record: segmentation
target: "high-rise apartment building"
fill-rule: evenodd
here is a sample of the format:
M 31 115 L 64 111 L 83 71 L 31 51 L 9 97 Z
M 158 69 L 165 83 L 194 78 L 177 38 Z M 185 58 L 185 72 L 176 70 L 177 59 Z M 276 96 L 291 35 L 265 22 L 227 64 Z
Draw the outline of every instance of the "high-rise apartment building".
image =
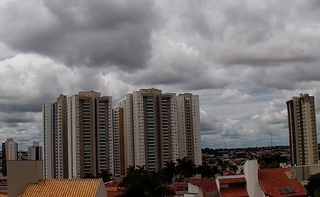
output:
M 68 145 L 67 140 L 68 130 L 67 107 L 67 96 L 62 94 L 57 98 L 57 102 L 53 103 L 49 103 L 43 104 L 42 108 L 43 118 L 43 148 L 44 152 L 43 156 L 44 164 L 44 178 L 49 179 L 63 179 L 68 178 Z
M 121 102 L 121 106 L 123 106 L 124 112 L 124 144 L 125 164 L 125 169 L 129 168 L 130 166 L 134 166 L 135 164 L 134 149 L 133 120 L 133 99 L 132 94 L 127 94 L 125 98 L 126 99 Z
M 39 145 L 39 142 L 35 141 L 34 141 L 32 146 L 29 146 L 28 149 L 28 160 L 42 160 L 42 146 Z
M 125 150 L 126 168 L 133 165 L 140 166 L 145 166 L 146 169 L 152 171 L 158 170 L 164 167 L 167 162 L 174 161 L 178 158 L 178 139 L 176 105 L 176 94 L 162 94 L 162 91 L 157 89 L 142 89 L 131 94 L 126 95 L 126 99 L 124 102 L 124 106 Z
M 2 172 L 3 176 L 7 176 L 7 161 L 10 160 L 17 160 L 18 156 L 18 143 L 14 142 L 12 138 L 8 138 L 3 144 L 2 142 Z
M 112 120 L 112 99 L 108 96 L 102 96 L 97 92 L 92 91 L 88 92 L 79 92 L 79 94 L 68 98 L 68 128 L 69 174 L 69 178 L 83 178 L 87 174 L 91 174 L 95 176 L 103 170 L 109 170 L 110 172 L 114 172 L 113 153 L 113 143 Z
M 114 172 L 110 172 L 116 176 L 124 175 L 126 174 L 125 170 L 125 166 L 124 141 L 124 111 L 123 106 L 122 108 L 120 103 L 120 106 L 114 109 L 113 110 L 113 128 L 114 142 L 113 146 L 114 152 L 113 156 L 114 162 Z
M 314 97 L 307 94 L 300 94 L 300 97 L 292 97 L 292 99 L 286 102 L 287 106 L 288 116 L 289 137 L 291 156 L 291 165 L 304 165 L 317 164 L 318 162 L 317 132 L 316 123 L 315 104 Z
M 187 157 L 189 159 L 193 160 L 196 165 L 202 165 L 201 144 L 201 132 L 200 123 L 199 100 L 199 95 L 193 95 L 189 93 L 184 93 L 186 94 L 181 94 L 177 96 L 178 129 L 179 133 L 179 158 Z

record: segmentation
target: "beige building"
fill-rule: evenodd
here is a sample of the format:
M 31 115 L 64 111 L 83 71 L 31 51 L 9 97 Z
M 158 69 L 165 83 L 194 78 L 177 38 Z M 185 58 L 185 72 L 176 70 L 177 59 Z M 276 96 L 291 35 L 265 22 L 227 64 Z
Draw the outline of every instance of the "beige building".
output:
M 291 97 L 293 99 L 286 102 L 287 106 L 288 116 L 289 138 L 291 153 L 291 165 L 309 165 L 318 163 L 318 156 L 317 135 L 315 105 L 314 97 L 307 94 L 300 94 L 299 97 Z
M 43 156 L 44 162 L 44 178 L 51 179 L 61 179 L 68 178 L 68 143 L 67 139 L 68 135 L 68 130 L 67 107 L 67 96 L 62 94 L 57 98 L 57 102 L 53 103 L 47 103 L 42 105 L 43 121 L 43 148 L 44 152 Z
M 13 140 L 12 138 L 8 138 L 7 141 L 5 141 L 6 158 L 7 162 L 9 160 L 17 160 L 18 147 L 18 143 Z
M 124 144 L 124 111 L 123 107 L 118 107 L 115 109 L 113 109 L 113 128 L 114 142 L 113 147 L 114 151 L 113 155 L 114 161 L 114 172 L 110 172 L 116 176 L 124 175 L 126 174 L 125 169 L 125 163 Z
M 196 165 L 202 165 L 201 150 L 201 137 L 199 105 L 199 96 L 186 93 L 178 96 L 174 93 L 169 93 L 163 94 L 161 90 L 155 89 L 141 89 L 131 94 L 127 94 L 124 101 L 119 104 L 124 107 L 124 130 L 125 136 L 124 140 L 125 152 L 125 168 L 132 166 L 144 166 L 148 170 L 158 170 L 164 168 L 166 163 L 170 161 L 175 161 L 179 158 L 186 157 L 193 160 Z
M 200 122 L 199 99 L 199 95 L 193 95 L 189 93 L 184 93 L 186 94 L 181 94 L 177 96 L 177 105 L 179 140 L 179 158 L 187 157 L 189 159 L 193 160 L 196 165 L 202 165 L 201 144 L 201 131 Z
M 28 186 L 30 184 L 39 182 L 38 181 L 38 180 L 43 178 L 43 161 L 37 160 L 29 161 L 31 160 L 19 160 L 15 161 L 11 160 L 13 161 L 7 161 L 8 163 L 8 175 L 7 179 L 8 183 L 8 196 L 11 197 L 16 197 L 22 195 Z
M 82 178 L 87 174 L 92 174 L 95 176 L 103 170 L 109 170 L 110 172 L 114 172 L 113 154 L 113 143 L 112 120 L 112 100 L 110 96 L 103 96 L 98 92 L 91 91 L 87 92 L 79 92 L 79 94 L 68 98 L 68 148 L 69 152 L 68 156 L 69 160 L 69 178 Z
M 133 95 L 131 94 L 127 94 L 124 101 L 122 101 L 120 105 L 123 107 L 124 111 L 124 144 L 125 164 L 125 169 L 129 168 L 131 166 L 135 165 L 134 148 L 133 149 L 134 145 L 133 124 Z
M 29 146 L 28 149 L 28 160 L 43 160 L 42 155 L 43 155 L 42 152 L 42 146 L 40 146 L 39 142 L 35 141 L 34 141 L 32 146 Z

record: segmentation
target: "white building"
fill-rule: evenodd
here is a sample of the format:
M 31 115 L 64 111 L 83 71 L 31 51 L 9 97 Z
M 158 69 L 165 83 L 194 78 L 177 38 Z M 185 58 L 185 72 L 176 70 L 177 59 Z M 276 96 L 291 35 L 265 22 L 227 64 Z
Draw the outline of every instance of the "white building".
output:
M 43 146 L 44 174 L 44 178 L 49 179 L 61 179 L 68 178 L 68 162 L 67 157 L 68 153 L 67 132 L 68 134 L 67 119 L 67 96 L 61 94 L 57 99 L 57 102 L 53 103 L 47 103 L 42 105 L 43 123 Z
M 258 169 L 258 164 L 256 160 L 250 160 L 245 163 L 245 167 L 244 175 L 220 176 L 215 179 L 188 179 L 188 192 L 182 194 L 186 197 L 198 197 L 209 196 L 213 197 L 236 196 L 260 197 L 277 196 L 279 197 L 284 196 L 297 196 L 306 197 L 308 193 L 299 180 L 294 176 L 292 171 L 288 168 L 262 169 Z
M 42 157 L 43 155 L 42 150 L 42 146 L 39 145 L 39 142 L 35 141 L 34 141 L 32 146 L 29 146 L 28 149 L 28 160 L 40 160 L 44 159 Z
M 9 160 L 17 160 L 18 147 L 18 143 L 14 141 L 13 140 L 12 138 L 8 138 L 7 141 L 5 141 L 6 158 L 7 162 Z
M 177 99 L 177 116 L 178 120 L 179 142 L 179 158 L 187 157 L 189 159 L 193 160 L 196 165 L 202 165 L 201 144 L 201 134 L 200 119 L 199 96 L 190 94 L 186 92 L 185 94 L 181 94 L 177 96 L 176 101 Z

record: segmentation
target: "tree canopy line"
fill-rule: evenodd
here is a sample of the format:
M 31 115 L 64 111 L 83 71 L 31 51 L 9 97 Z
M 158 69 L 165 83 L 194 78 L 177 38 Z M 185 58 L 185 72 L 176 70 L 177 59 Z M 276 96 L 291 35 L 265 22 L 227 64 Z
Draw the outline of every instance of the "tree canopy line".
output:
M 122 194 L 117 197 L 133 197 L 137 196 L 148 197 L 158 197 L 174 195 L 176 193 L 167 185 L 172 185 L 173 181 L 178 182 L 183 182 L 187 179 L 192 177 L 196 174 L 201 174 L 202 178 L 210 178 L 214 177 L 218 170 L 211 167 L 205 164 L 200 166 L 196 167 L 192 160 L 185 158 L 181 159 L 177 159 L 177 163 L 171 161 L 167 163 L 164 168 L 156 172 L 154 171 L 147 171 L 144 166 L 131 166 L 127 168 L 127 172 L 126 176 L 119 186 L 123 188 L 122 190 L 123 194 Z
M 126 170 L 126 176 L 120 184 L 119 187 L 121 187 L 123 193 L 117 197 L 158 197 L 174 195 L 176 193 L 167 185 L 171 185 L 173 182 L 183 182 L 187 179 L 192 177 L 197 174 L 201 174 L 201 178 L 211 178 L 215 177 L 215 175 L 220 173 L 217 167 L 211 167 L 206 164 L 201 165 L 196 167 L 192 160 L 185 158 L 179 159 L 175 162 L 171 161 L 167 163 L 163 169 L 156 171 L 147 171 L 144 166 L 130 166 Z M 110 181 L 113 175 L 108 171 L 104 170 L 96 177 L 91 174 L 86 174 L 84 178 L 102 178 L 104 182 Z
M 175 195 L 175 192 L 167 185 L 171 185 L 173 182 L 183 182 L 187 179 L 192 177 L 197 174 L 201 174 L 201 178 L 215 178 L 217 174 L 223 174 L 223 173 L 228 165 L 222 161 L 218 163 L 222 167 L 220 172 L 217 166 L 211 167 L 205 163 L 202 165 L 196 167 L 192 160 L 185 158 L 181 159 L 177 159 L 177 162 L 169 161 L 164 168 L 158 171 L 147 171 L 144 166 L 131 166 L 126 169 L 126 176 L 119 185 L 121 189 L 122 193 L 116 197 L 161 197 Z M 320 197 L 320 173 L 310 176 L 307 189 L 310 196 Z M 277 163 L 283 162 L 283 158 L 278 155 L 265 155 L 259 162 L 261 168 L 275 168 Z M 103 170 L 95 177 L 91 174 L 86 174 L 84 178 L 98 178 L 102 178 L 105 183 L 111 180 L 112 174 L 105 170 Z M 229 166 L 229 171 L 236 171 L 237 169 L 233 169 L 232 165 Z

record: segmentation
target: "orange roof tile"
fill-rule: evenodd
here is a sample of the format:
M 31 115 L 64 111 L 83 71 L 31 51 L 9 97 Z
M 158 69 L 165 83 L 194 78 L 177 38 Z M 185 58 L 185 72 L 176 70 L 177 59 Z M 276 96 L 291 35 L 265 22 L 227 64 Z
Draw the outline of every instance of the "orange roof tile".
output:
M 173 189 L 175 191 L 187 191 L 188 189 L 188 184 L 186 183 L 174 183 L 176 184 L 172 185 L 171 189 Z
M 109 187 L 118 187 L 118 185 L 122 182 L 109 181 L 111 182 L 104 183 L 104 184 L 106 188 Z
M 25 197 L 35 197 L 39 196 L 44 197 L 50 196 L 51 197 L 62 197 L 60 196 L 79 197 L 95 196 L 97 195 L 98 189 L 101 179 L 40 179 L 38 183 L 34 184 L 29 184 L 26 190 L 22 196 Z
M 243 177 L 244 178 L 233 178 L 223 179 L 219 179 L 219 183 L 221 184 L 232 183 L 245 183 L 246 181 L 247 180 Z
M 299 180 L 295 179 L 289 179 L 285 173 L 286 172 L 292 171 L 288 168 L 277 168 L 275 169 L 259 169 L 258 172 L 258 179 L 264 191 L 267 195 L 275 197 L 302 196 L 306 196 L 308 195 L 305 189 L 302 185 Z M 281 194 L 279 193 L 278 188 L 290 188 L 290 187 L 294 188 L 296 192 L 295 193 Z
M 221 195 L 223 197 L 247 197 L 249 196 L 247 191 L 245 187 L 236 187 L 234 188 L 222 188 L 220 189 Z
M 115 197 L 123 193 L 120 191 L 107 191 L 107 197 Z
M 201 187 L 202 191 L 204 197 L 206 197 L 206 193 L 209 192 L 219 192 L 219 191 L 216 184 L 215 179 L 189 179 L 188 182 L 189 182 L 200 187 Z

